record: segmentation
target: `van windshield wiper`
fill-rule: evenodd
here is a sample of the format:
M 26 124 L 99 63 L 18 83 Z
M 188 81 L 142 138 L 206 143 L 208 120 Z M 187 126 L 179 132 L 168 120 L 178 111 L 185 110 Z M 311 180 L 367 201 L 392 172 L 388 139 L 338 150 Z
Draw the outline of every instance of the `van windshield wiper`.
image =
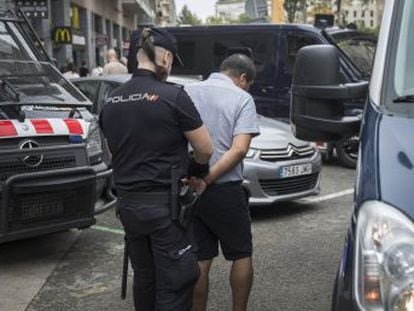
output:
M 414 103 L 414 95 L 404 95 L 406 96 L 397 97 L 397 98 L 392 101 L 395 103 Z
M 11 100 L 16 102 L 20 101 L 20 92 L 9 83 L 8 81 L 4 80 L 0 80 L 0 84 L 1 90 L 5 92 L 11 99 Z M 2 97 L 1 95 L 0 93 L 0 97 Z
M 5 97 L 1 92 L 0 95 L 0 107 L 1 105 L 1 101 L 7 102 L 9 104 L 1 109 L 5 112 L 3 113 L 5 113 L 16 117 L 20 122 L 24 121 L 26 117 L 25 112 L 21 110 L 19 105 L 21 92 L 17 89 L 12 86 L 8 81 L 4 80 L 0 80 L 0 85 L 1 91 L 3 91 L 7 97 Z M 10 105 L 10 101 L 12 104 L 14 105 Z M 16 103 L 16 105 L 13 104 Z

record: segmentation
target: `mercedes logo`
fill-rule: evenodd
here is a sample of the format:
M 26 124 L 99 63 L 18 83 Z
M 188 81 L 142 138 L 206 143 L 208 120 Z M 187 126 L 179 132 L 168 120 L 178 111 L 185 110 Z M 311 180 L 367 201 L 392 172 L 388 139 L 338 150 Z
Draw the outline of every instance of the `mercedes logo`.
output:
M 22 157 L 22 162 L 27 166 L 33 168 L 38 167 L 43 161 L 43 155 L 39 154 L 33 154 L 26 156 Z M 21 151 L 22 150 L 30 150 L 38 148 L 40 148 L 40 145 L 36 142 L 32 140 L 24 140 L 20 146 Z

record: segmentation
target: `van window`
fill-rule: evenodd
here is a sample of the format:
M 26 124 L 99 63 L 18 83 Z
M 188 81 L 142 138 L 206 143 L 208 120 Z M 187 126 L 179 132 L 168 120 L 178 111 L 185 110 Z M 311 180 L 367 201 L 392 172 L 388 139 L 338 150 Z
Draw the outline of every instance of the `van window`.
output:
M 195 57 L 196 53 L 195 46 L 195 42 L 193 41 L 188 41 L 182 40 L 184 41 L 179 41 L 178 45 L 179 49 L 179 54 L 180 56 L 183 61 L 183 65 L 182 70 L 190 70 L 194 69 L 195 63 Z
M 215 40 L 213 40 L 213 46 L 214 54 L 212 71 L 218 70 L 223 60 L 228 56 L 237 52 L 248 54 L 252 54 L 257 71 L 256 82 L 269 82 L 274 81 L 275 77 L 275 72 L 274 74 L 276 60 L 275 51 L 275 34 L 262 35 L 262 34 L 252 36 L 251 34 L 239 34 L 233 35 L 223 35 L 215 36 Z
M 317 38 L 313 36 L 311 36 L 307 34 L 288 34 L 287 37 L 287 46 L 288 64 L 287 72 L 289 76 L 292 76 L 293 72 L 294 65 L 296 60 L 296 57 L 300 49 L 306 46 L 310 45 L 321 44 L 321 41 Z

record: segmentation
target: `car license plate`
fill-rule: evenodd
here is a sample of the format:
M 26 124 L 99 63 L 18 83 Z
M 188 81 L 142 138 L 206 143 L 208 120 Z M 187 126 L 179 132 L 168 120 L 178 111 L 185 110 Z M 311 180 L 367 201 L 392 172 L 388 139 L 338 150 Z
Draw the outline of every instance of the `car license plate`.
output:
M 302 165 L 299 165 L 284 167 L 281 168 L 280 173 L 280 177 L 283 178 L 293 177 L 297 176 L 308 175 L 312 173 L 312 164 L 306 164 Z

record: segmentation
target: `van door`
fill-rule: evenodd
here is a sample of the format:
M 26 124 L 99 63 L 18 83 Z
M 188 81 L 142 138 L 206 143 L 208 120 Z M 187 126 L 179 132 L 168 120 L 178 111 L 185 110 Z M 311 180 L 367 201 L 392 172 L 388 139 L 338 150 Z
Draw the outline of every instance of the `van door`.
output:
M 213 57 L 209 66 L 210 73 L 219 70 L 220 65 L 225 58 L 234 53 L 243 53 L 252 57 L 256 66 L 257 73 L 255 81 L 251 88 L 250 92 L 255 99 L 258 113 L 267 115 L 271 115 L 280 108 L 275 106 L 275 85 L 277 70 L 276 52 L 277 50 L 278 37 L 277 32 L 238 32 L 236 33 L 216 33 L 211 36 L 209 50 L 213 51 Z
M 325 44 L 317 34 L 311 32 L 301 31 L 295 31 L 284 29 L 281 36 L 281 42 L 279 52 L 279 64 L 278 77 L 276 85 L 276 95 L 277 106 L 283 108 L 282 110 L 278 111 L 274 117 L 282 118 L 287 120 L 289 117 L 291 94 L 291 88 L 293 72 L 297 54 L 300 49 L 305 46 L 319 44 Z

